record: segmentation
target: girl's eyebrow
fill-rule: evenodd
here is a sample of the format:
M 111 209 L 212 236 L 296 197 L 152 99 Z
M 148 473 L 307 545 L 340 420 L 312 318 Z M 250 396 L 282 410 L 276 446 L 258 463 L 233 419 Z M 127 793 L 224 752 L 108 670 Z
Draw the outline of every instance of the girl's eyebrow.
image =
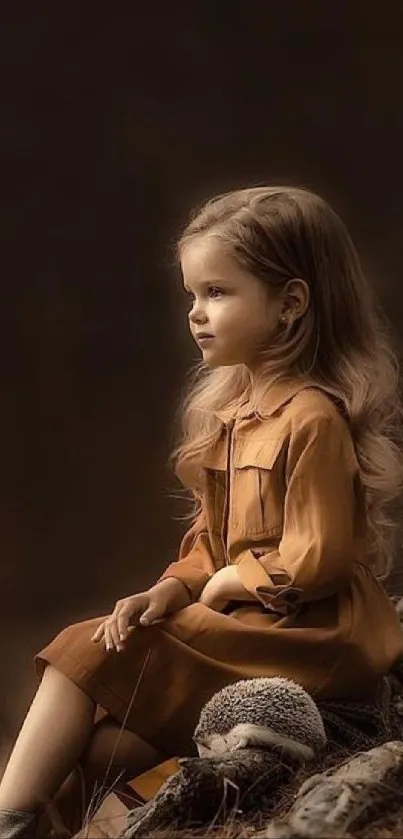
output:
M 216 277 L 218 278 L 213 278 L 205 280 L 201 280 L 199 284 L 200 287 L 206 287 L 217 284 L 226 286 L 225 285 L 225 281 L 223 279 Z M 191 290 L 188 285 L 184 283 L 183 286 L 186 292 Z

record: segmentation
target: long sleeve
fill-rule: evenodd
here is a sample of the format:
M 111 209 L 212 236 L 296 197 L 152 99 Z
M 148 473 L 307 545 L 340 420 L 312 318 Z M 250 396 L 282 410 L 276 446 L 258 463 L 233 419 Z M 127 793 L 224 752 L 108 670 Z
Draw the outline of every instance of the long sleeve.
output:
M 197 599 L 209 579 L 216 571 L 212 554 L 204 509 L 202 509 L 192 526 L 184 535 L 180 545 L 178 560 L 170 564 L 156 582 L 170 577 L 174 577 L 182 582 L 188 590 L 193 602 Z
M 355 534 L 357 460 L 347 427 L 340 418 L 319 417 L 292 429 L 289 441 L 286 468 L 286 489 L 282 538 L 276 548 L 260 555 L 258 551 L 246 550 L 236 566 L 242 583 L 266 608 L 286 614 L 301 603 L 327 597 L 343 587 L 349 579 L 355 554 L 354 542 Z

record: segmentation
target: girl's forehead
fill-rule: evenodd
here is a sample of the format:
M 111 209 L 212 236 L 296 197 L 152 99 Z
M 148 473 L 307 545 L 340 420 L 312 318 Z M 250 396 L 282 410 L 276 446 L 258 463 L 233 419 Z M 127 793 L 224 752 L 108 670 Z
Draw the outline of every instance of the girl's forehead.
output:
M 202 240 L 193 242 L 185 247 L 182 252 L 180 262 L 183 275 L 186 281 L 193 282 L 210 277 L 216 281 L 220 279 L 224 281 L 231 278 L 234 279 L 242 274 L 241 270 L 234 259 L 227 253 L 219 242 L 212 240 L 206 240 Z

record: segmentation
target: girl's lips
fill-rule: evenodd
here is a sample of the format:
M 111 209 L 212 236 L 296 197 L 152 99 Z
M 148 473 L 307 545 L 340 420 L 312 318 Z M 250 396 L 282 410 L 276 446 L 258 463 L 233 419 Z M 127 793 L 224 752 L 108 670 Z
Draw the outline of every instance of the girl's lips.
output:
M 201 337 L 197 338 L 197 343 L 201 346 L 205 346 L 203 345 L 207 344 L 213 340 L 214 340 L 214 336 L 204 336 L 206 337 Z

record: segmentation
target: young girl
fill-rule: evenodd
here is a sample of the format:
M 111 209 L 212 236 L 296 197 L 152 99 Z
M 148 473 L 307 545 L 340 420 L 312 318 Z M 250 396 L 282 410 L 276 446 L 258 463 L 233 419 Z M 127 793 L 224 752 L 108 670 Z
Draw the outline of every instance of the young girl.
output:
M 119 600 L 110 614 L 66 627 L 35 659 L 40 684 L 9 761 L 0 788 L 0 836 L 35 835 L 37 816 L 79 763 L 84 769 L 88 785 L 105 766 L 118 739 L 112 769 L 131 777 L 172 756 L 195 753 L 191 737 L 203 703 L 222 686 L 242 678 L 282 675 L 299 683 L 317 699 L 348 698 L 375 702 L 382 678 L 403 653 L 403 636 L 393 607 L 378 578 L 388 576 L 393 555 L 391 505 L 402 487 L 401 412 L 397 362 L 355 249 L 342 221 L 321 198 L 301 188 L 261 187 L 231 192 L 213 199 L 195 214 L 177 243 L 184 289 L 190 298 L 189 329 L 203 356 L 182 406 L 183 435 L 172 457 L 183 484 L 191 490 L 196 503 L 191 526 L 180 545 L 179 556 L 150 589 Z M 95 711 L 100 706 L 108 714 L 95 723 Z

